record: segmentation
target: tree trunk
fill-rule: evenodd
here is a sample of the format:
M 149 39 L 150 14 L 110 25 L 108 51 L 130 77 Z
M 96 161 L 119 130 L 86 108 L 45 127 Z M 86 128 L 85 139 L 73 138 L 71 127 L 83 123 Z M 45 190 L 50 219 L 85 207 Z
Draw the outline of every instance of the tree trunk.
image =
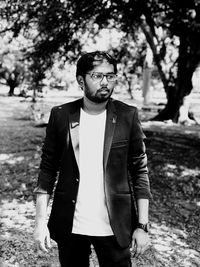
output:
M 128 86 L 127 90 L 128 94 L 129 94 L 131 99 L 134 99 L 132 92 L 132 77 L 131 76 L 127 76 L 126 72 L 123 72 L 123 74 L 127 82 L 127 88 Z
M 35 103 L 37 102 L 36 99 L 37 94 L 36 93 L 37 90 L 35 86 L 34 85 L 33 89 L 32 102 Z
M 143 104 L 145 105 L 149 105 L 151 101 L 151 94 L 150 89 L 151 81 L 151 77 L 152 69 L 148 68 L 144 68 L 143 71 Z
M 163 121 L 164 120 L 172 120 L 172 121 L 177 123 L 179 120 L 180 113 L 182 109 L 183 105 L 185 105 L 186 96 L 188 96 L 191 92 L 193 87 L 192 84 L 192 77 L 195 70 L 196 66 L 194 63 L 193 57 L 187 52 L 188 50 L 188 46 L 186 41 L 182 39 L 180 41 L 178 64 L 178 66 L 177 77 L 175 81 L 175 86 L 169 86 L 168 89 L 168 93 L 167 95 L 168 101 L 165 107 L 153 120 Z M 189 118 L 189 108 L 188 110 L 188 120 Z
M 14 72 L 8 73 L 7 71 L 6 75 L 6 79 L 5 77 L 8 86 L 10 87 L 8 94 L 8 96 L 13 96 L 14 94 L 14 90 L 18 85 L 18 84 L 15 73 Z
M 156 64 L 158 71 L 164 87 L 166 94 L 168 93 L 168 82 L 165 74 L 162 68 L 160 56 L 157 50 L 157 46 L 155 42 L 155 39 L 151 30 L 150 26 L 148 25 L 144 16 L 142 16 L 140 22 L 140 26 L 146 38 L 147 42 L 148 43 L 150 48 L 151 48 L 155 64 Z
M 164 109 L 160 111 L 158 115 L 151 119 L 155 121 L 160 121 L 171 120 L 175 122 L 177 122 L 178 118 L 177 116 L 179 111 L 180 105 L 181 107 L 180 103 L 181 99 L 178 98 L 177 93 L 174 87 L 170 87 L 168 91 L 168 100 L 166 105 Z
M 167 120 L 171 120 L 175 122 L 178 122 L 181 109 L 185 102 L 184 101 L 185 97 L 191 93 L 192 87 L 192 76 L 199 62 L 198 54 L 199 52 L 199 48 L 196 42 L 191 43 L 190 36 L 187 36 L 187 33 L 183 32 L 182 36 L 180 36 L 180 41 L 179 52 L 177 77 L 170 77 L 173 79 L 167 79 L 165 74 L 162 68 L 160 56 L 157 49 L 151 29 L 151 27 L 147 23 L 145 17 L 141 17 L 141 27 L 148 43 L 152 51 L 154 58 L 155 63 L 158 69 L 167 97 L 167 103 L 164 109 L 156 116 L 151 120 L 156 120 L 160 121 Z M 188 121 L 190 115 L 188 110 Z M 192 119 L 195 121 L 195 118 Z
M 128 89 L 127 90 L 129 94 L 131 99 L 134 99 L 132 92 L 132 83 L 131 79 L 128 79 L 127 84 L 128 82 Z
M 146 55 L 143 66 L 143 104 L 146 105 L 150 104 L 151 98 L 151 94 L 150 90 L 151 80 L 152 69 L 153 59 L 153 55 L 151 50 L 148 46 L 146 50 Z
M 8 96 L 13 96 L 14 94 L 15 85 L 14 84 L 10 84 L 9 86 L 10 88 L 8 94 Z

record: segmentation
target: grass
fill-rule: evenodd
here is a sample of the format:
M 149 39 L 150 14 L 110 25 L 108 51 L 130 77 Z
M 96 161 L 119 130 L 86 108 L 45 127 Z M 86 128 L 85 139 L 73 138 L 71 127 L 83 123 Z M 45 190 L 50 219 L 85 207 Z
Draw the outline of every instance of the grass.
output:
M 141 257 L 132 259 L 134 267 L 169 267 L 195 267 L 200 266 L 200 251 L 199 246 L 200 232 L 200 151 L 199 126 L 186 128 L 178 126 L 157 125 L 153 124 L 144 124 L 144 129 L 147 136 L 146 144 L 149 162 L 149 167 L 153 198 L 150 206 L 151 236 L 151 246 Z M 0 184 L 1 203 L 0 212 L 0 267 L 35 267 L 59 267 L 56 243 L 48 253 L 37 252 L 32 236 L 34 224 L 35 208 L 35 198 L 33 191 L 36 183 L 42 143 L 45 132 L 45 128 L 34 127 L 33 123 L 29 118 L 29 102 L 21 102 L 19 98 L 11 98 L 0 96 Z M 95 255 L 93 252 L 91 266 L 98 266 Z M 144 119 L 150 115 L 142 112 L 140 116 Z M 50 107 L 53 103 L 47 103 Z

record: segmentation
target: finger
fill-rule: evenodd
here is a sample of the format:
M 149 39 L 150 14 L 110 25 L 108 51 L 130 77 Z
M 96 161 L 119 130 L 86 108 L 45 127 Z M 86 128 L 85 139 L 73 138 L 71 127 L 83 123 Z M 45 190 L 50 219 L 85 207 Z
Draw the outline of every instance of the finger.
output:
M 141 246 L 137 246 L 135 252 L 134 257 L 139 257 L 141 253 Z
M 52 248 L 51 247 L 50 235 L 48 234 L 46 238 L 46 244 L 48 248 Z
M 48 252 L 48 251 L 45 246 L 44 244 L 40 244 L 40 249 L 44 252 Z
M 133 239 L 132 244 L 130 248 L 130 252 L 133 253 L 134 256 L 136 252 L 136 247 L 137 247 L 136 243 Z
M 45 246 L 45 243 L 41 241 L 39 241 L 38 244 L 39 250 L 42 250 L 44 252 L 48 252 L 48 251 Z

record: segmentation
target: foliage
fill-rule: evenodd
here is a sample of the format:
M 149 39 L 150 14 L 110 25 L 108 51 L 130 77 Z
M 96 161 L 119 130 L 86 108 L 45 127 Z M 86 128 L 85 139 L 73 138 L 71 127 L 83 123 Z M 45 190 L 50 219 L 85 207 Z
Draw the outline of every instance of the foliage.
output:
M 85 1 L 71 0 L 65 1 L 61 0 L 41 1 L 9 0 L 5 2 L 1 2 L 2 7 L 0 13 L 2 18 L 9 20 L 9 25 L 8 29 L 13 31 L 15 37 L 20 33 L 27 35 L 31 33 L 30 29 L 34 28 L 33 47 L 28 53 L 32 60 L 32 70 L 36 87 L 44 76 L 44 71 L 52 66 L 56 55 L 65 60 L 76 60 L 83 45 L 81 41 L 82 37 L 87 34 L 89 38 L 94 38 L 102 28 L 115 28 L 131 36 L 134 41 L 136 41 L 139 27 L 141 28 L 153 52 L 155 63 L 157 67 L 167 95 L 168 101 L 165 111 L 160 113 L 159 119 L 172 119 L 177 121 L 179 114 L 179 109 L 183 102 L 183 98 L 191 92 L 192 88 L 192 76 L 196 68 L 200 61 L 200 2 L 197 0 L 191 0 L 190 2 L 177 0 L 175 1 L 170 0 L 166 1 L 136 0 L 132 1 L 126 0 L 122 1 L 112 0 L 99 1 L 101 0 Z M 123 55 L 126 49 L 126 58 L 131 54 L 129 52 L 122 43 L 121 47 L 122 61 L 124 61 Z M 128 72 L 130 68 L 129 65 L 125 67 Z
M 185 1 L 170 1 L 126 1 L 120 2 L 113 0 L 107 8 L 106 14 L 99 14 L 96 19 L 96 22 L 100 25 L 105 25 L 105 21 L 107 22 L 112 18 L 122 30 L 135 36 L 135 28 L 140 27 L 145 35 L 154 55 L 154 60 L 157 67 L 167 95 L 168 102 L 164 111 L 155 118 L 161 120 L 172 119 L 177 122 L 179 114 L 179 109 L 183 102 L 183 98 L 191 92 L 192 88 L 192 76 L 200 61 L 200 2 L 197 0 L 193 0 L 188 3 Z
M 199 1 L 194 0 L 187 3 L 184 1 L 160 1 L 153 4 L 148 3 L 146 9 L 144 13 L 148 25 L 152 34 L 156 39 L 157 44 L 155 49 L 152 46 L 152 50 L 156 49 L 158 51 L 154 51 L 155 61 L 160 61 L 165 60 L 165 57 L 169 49 L 169 45 L 174 47 L 178 49 L 178 53 L 176 52 L 175 58 L 168 59 L 168 64 L 170 61 L 174 64 L 168 72 L 168 76 L 165 77 L 170 85 L 175 85 L 175 80 L 178 79 L 181 73 L 181 69 L 185 67 L 183 63 L 188 63 L 192 69 L 192 74 L 200 62 L 200 50 L 199 46 L 200 28 L 200 5 Z M 190 93 L 191 86 L 187 89 Z M 172 52 L 170 57 L 174 56 Z M 176 70 L 173 70 L 175 66 Z
M 21 33 L 26 36 L 32 33 L 32 27 L 35 31 L 34 37 L 32 35 L 33 43 L 33 50 L 32 48 L 27 52 L 33 61 L 32 67 L 32 71 L 35 75 L 34 80 L 37 84 L 43 77 L 44 70 L 52 66 L 54 58 L 54 54 L 58 52 L 61 57 L 66 57 L 66 59 L 73 59 L 79 50 L 79 43 L 78 39 L 80 36 L 79 28 L 81 23 L 84 3 L 72 3 L 68 1 L 18 1 L 12 0 L 2 4 L 1 15 L 3 18 L 9 20 L 9 25 L 8 29 L 13 31 L 15 37 Z M 88 13 L 85 22 L 88 21 L 91 15 L 91 11 L 96 12 L 93 5 L 86 9 Z M 77 12 L 73 11 L 78 7 Z
M 116 47 L 110 47 L 111 53 L 113 53 L 118 62 L 118 70 L 121 75 L 121 82 L 123 83 L 127 83 L 128 91 L 131 97 L 132 100 L 133 98 L 133 92 L 136 87 L 138 83 L 137 80 L 141 80 L 143 64 L 146 51 L 146 43 L 143 34 L 139 31 L 137 31 L 137 38 L 133 39 L 132 35 L 128 34 L 125 34 L 121 39 L 119 45 Z

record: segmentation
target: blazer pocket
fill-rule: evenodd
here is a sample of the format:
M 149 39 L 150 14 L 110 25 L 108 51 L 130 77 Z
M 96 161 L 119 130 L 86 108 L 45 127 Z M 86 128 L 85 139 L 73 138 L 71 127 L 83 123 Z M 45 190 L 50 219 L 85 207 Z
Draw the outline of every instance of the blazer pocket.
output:
M 119 140 L 121 141 L 117 141 L 113 142 L 111 147 L 114 148 L 126 147 L 128 144 L 128 140 Z

